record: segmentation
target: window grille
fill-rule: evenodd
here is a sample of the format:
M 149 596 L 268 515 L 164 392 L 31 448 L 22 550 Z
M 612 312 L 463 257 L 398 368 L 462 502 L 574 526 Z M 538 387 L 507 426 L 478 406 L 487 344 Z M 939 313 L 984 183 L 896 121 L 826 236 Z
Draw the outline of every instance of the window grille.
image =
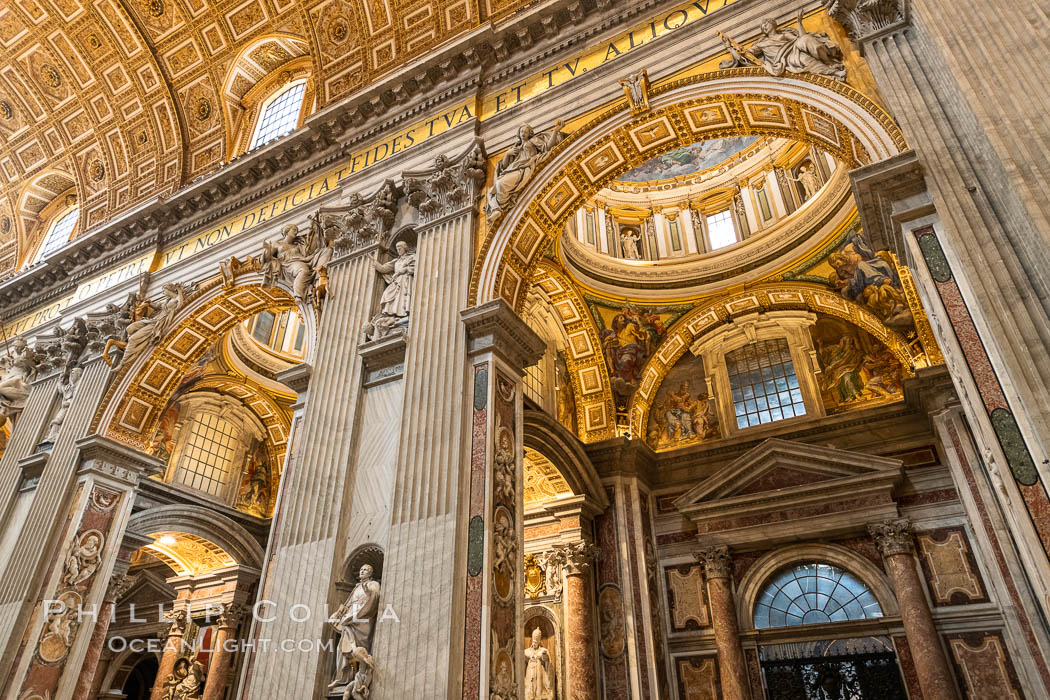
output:
M 209 413 L 201 413 L 195 416 L 189 428 L 190 433 L 183 450 L 175 476 L 174 481 L 212 496 L 221 496 L 232 472 L 232 462 L 238 442 L 237 437 L 238 431 L 232 424 L 216 415 Z
M 707 217 L 707 224 L 710 242 L 710 248 L 712 251 L 732 245 L 738 241 L 737 233 L 730 210 L 726 210 Z
M 293 131 L 298 125 L 299 117 L 305 93 L 306 82 L 299 82 L 288 87 L 271 99 L 264 107 L 249 150 L 256 148 Z
M 786 339 L 771 339 L 757 342 L 732 351 L 726 355 L 726 360 L 737 425 L 741 429 L 789 418 L 805 415 L 806 410 Z
M 56 250 L 60 248 L 68 242 L 79 217 L 79 207 L 74 207 L 54 221 L 34 259 L 34 263 L 39 262 Z
M 884 616 L 880 606 L 868 587 L 848 572 L 827 563 L 808 562 L 791 566 L 782 570 L 764 587 L 757 600 L 753 618 L 756 629 L 878 618 Z

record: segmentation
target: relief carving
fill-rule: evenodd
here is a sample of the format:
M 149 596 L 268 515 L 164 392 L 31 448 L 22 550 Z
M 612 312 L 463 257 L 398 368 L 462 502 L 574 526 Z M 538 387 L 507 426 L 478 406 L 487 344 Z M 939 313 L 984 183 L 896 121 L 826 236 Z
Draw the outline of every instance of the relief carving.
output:
M 904 518 L 868 525 L 868 532 L 874 540 L 881 554 L 886 557 L 898 554 L 905 554 L 910 555 L 914 550 L 914 544 L 911 532 L 912 526 L 910 521 Z
M 76 537 L 70 552 L 67 556 L 61 581 L 66 586 L 75 587 L 93 576 L 101 562 L 101 555 L 104 543 L 104 536 L 97 530 L 87 530 Z
M 519 128 L 516 142 L 506 153 L 496 167 L 494 182 L 488 193 L 485 210 L 491 222 L 495 222 L 514 204 L 520 191 L 531 178 L 539 164 L 567 136 L 561 130 L 562 123 L 559 119 L 549 131 L 536 133 L 530 125 L 526 124 Z
M 862 40 L 905 20 L 904 0 L 822 0 L 829 15 L 843 25 L 849 35 L 856 40 Z
M 263 287 L 273 287 L 280 280 L 292 289 L 294 299 L 300 304 L 313 304 L 319 307 L 326 296 L 327 282 L 327 266 L 333 255 L 333 250 L 316 220 L 311 223 L 310 230 L 306 237 L 300 236 L 297 225 L 289 224 L 282 229 L 283 237 L 277 240 L 264 243 L 262 257 L 264 276 Z
M 414 173 L 405 173 L 405 189 L 410 205 L 419 211 L 421 223 L 430 223 L 461 208 L 472 204 L 476 199 L 479 187 L 484 183 L 486 175 L 486 162 L 483 148 L 478 141 L 462 159 L 452 159 L 443 155 L 436 156 L 433 170 Z
M 189 658 L 181 658 L 176 661 L 172 672 L 164 682 L 164 700 L 196 700 L 200 698 L 203 692 L 205 683 L 205 677 L 203 665 L 195 659 L 191 662 Z

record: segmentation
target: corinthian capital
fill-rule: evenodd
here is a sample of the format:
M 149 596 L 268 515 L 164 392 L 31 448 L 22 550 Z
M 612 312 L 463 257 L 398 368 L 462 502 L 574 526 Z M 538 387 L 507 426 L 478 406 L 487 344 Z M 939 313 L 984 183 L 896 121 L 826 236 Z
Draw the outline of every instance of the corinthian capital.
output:
M 597 558 L 599 551 L 596 546 L 582 541 L 557 546 L 552 556 L 556 557 L 568 576 L 580 575 L 586 572 Z
M 242 603 L 231 603 L 223 605 L 223 611 L 218 618 L 218 627 L 236 628 L 245 615 L 250 611 L 250 607 Z
M 851 38 L 858 42 L 891 28 L 906 21 L 906 0 L 824 0 L 824 4 L 830 16 L 839 22 L 847 31 Z
M 732 570 L 732 559 L 727 546 L 716 546 L 698 550 L 695 554 L 696 559 L 703 565 L 705 575 L 708 579 L 721 578 L 730 578 Z
M 915 548 L 911 532 L 911 521 L 902 518 L 868 525 L 868 532 L 874 540 L 880 552 L 884 557 L 899 554 L 911 554 Z

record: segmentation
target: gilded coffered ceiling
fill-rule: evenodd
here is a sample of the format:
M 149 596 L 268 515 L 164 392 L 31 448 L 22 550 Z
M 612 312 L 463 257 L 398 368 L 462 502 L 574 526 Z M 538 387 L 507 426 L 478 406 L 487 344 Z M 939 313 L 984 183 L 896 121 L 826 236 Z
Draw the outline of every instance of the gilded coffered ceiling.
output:
M 39 214 L 50 200 L 71 190 L 78 194 L 82 215 L 81 227 L 93 227 L 141 201 L 174 191 L 185 182 L 229 159 L 229 136 L 235 133 L 253 86 L 291 66 L 309 71 L 317 106 L 323 106 L 369 84 L 452 37 L 525 6 L 526 0 L 100 0 L 12 0 L 0 4 L 0 240 L 0 274 L 13 265 L 11 243 L 32 238 L 41 224 Z

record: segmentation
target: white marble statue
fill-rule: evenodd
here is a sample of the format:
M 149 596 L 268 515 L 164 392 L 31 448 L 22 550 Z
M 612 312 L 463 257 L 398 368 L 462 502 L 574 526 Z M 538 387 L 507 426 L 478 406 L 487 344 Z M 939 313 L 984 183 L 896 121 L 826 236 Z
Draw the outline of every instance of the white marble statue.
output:
M 519 128 L 516 142 L 507 152 L 496 167 L 494 182 L 487 195 L 486 212 L 491 220 L 498 218 L 512 205 L 518 192 L 531 177 L 539 163 L 553 148 L 567 136 L 561 132 L 562 121 L 555 121 L 553 128 L 547 132 L 535 133 L 530 125 L 525 124 Z
M 356 664 L 357 669 L 353 679 L 347 687 L 343 694 L 343 700 L 369 700 L 371 684 L 374 673 L 374 659 L 364 647 L 357 647 L 353 654 L 353 660 Z
M 43 442 L 53 444 L 57 439 L 63 422 L 73 399 L 77 383 L 82 373 L 82 368 L 78 366 L 71 369 L 68 377 L 64 378 L 59 385 L 58 390 L 60 397 L 60 403 L 58 409 L 50 421 L 48 433 Z
M 554 700 L 555 696 L 554 677 L 554 671 L 548 650 L 542 646 L 542 632 L 538 626 L 532 633 L 530 646 L 525 651 L 527 665 L 525 672 L 525 700 Z
M 377 339 L 388 335 L 396 328 L 407 326 L 410 310 L 412 293 L 416 268 L 416 254 L 405 241 L 399 241 L 395 244 L 396 256 L 394 260 L 384 263 L 373 261 L 374 268 L 382 275 L 387 285 L 380 299 L 380 311 L 372 320 L 366 330 L 366 339 Z
M 627 96 L 631 106 L 632 112 L 641 112 L 649 109 L 649 87 L 650 85 L 647 70 L 643 69 L 619 80 L 619 84 L 624 88 L 625 95 Z
M 289 224 L 282 229 L 283 237 L 277 240 L 264 243 L 262 258 L 265 287 L 272 287 L 281 279 L 291 288 L 295 299 L 299 304 L 312 303 L 323 299 L 325 282 L 327 278 L 327 266 L 333 255 L 333 249 L 324 238 L 319 225 L 312 225 L 308 237 L 300 236 L 297 225 Z
M 205 686 L 205 682 L 203 665 L 199 661 L 180 658 L 176 663 L 172 673 L 164 683 L 164 700 L 195 700 L 201 697 Z
M 621 233 L 621 239 L 624 258 L 631 260 L 640 260 L 641 256 L 639 247 L 640 235 L 636 229 L 630 228 L 625 228 Z
M 108 364 L 113 364 L 110 358 L 110 348 L 115 346 L 124 350 L 117 366 L 122 367 L 134 361 L 137 357 L 153 348 L 167 333 L 173 327 L 175 318 L 186 302 L 186 298 L 192 290 L 192 286 L 182 283 L 168 283 L 163 286 L 164 298 L 152 313 L 130 323 L 126 328 L 126 341 L 109 340 L 103 353 L 104 358 Z
M 0 359 L 0 365 L 4 370 L 3 376 L 0 380 L 0 425 L 8 419 L 12 419 L 22 411 L 30 391 L 30 384 L 36 374 L 37 361 L 35 353 L 22 338 L 16 338 L 11 344 L 11 349 L 7 356 Z
M 839 80 L 846 80 L 846 70 L 841 49 L 831 42 L 826 33 L 809 33 L 802 24 L 803 14 L 800 9 L 797 19 L 797 29 L 779 29 L 775 21 L 768 19 L 762 23 L 761 28 L 764 36 L 747 49 L 720 33 L 733 58 L 719 64 L 722 69 L 751 65 L 759 65 L 771 75 L 781 77 L 787 74 L 808 73 L 830 77 Z
M 808 165 L 803 165 L 800 169 L 799 173 L 797 177 L 790 177 L 793 181 L 798 182 L 802 185 L 805 195 L 806 202 L 813 197 L 820 189 L 822 185 L 819 177 L 812 166 Z
M 103 536 L 96 530 L 89 530 L 80 534 L 75 540 L 64 565 L 64 571 L 61 579 L 62 583 L 70 587 L 74 587 L 91 577 L 100 565 L 104 541 Z
M 350 676 L 351 665 L 357 665 L 360 672 L 359 660 L 355 656 L 355 651 L 360 647 L 366 652 L 370 651 L 372 635 L 378 611 L 380 583 L 372 579 L 374 571 L 370 565 L 364 563 L 359 570 L 359 580 L 344 603 L 334 613 L 329 622 L 339 635 L 335 678 L 329 686 L 330 690 L 349 685 L 354 681 Z

